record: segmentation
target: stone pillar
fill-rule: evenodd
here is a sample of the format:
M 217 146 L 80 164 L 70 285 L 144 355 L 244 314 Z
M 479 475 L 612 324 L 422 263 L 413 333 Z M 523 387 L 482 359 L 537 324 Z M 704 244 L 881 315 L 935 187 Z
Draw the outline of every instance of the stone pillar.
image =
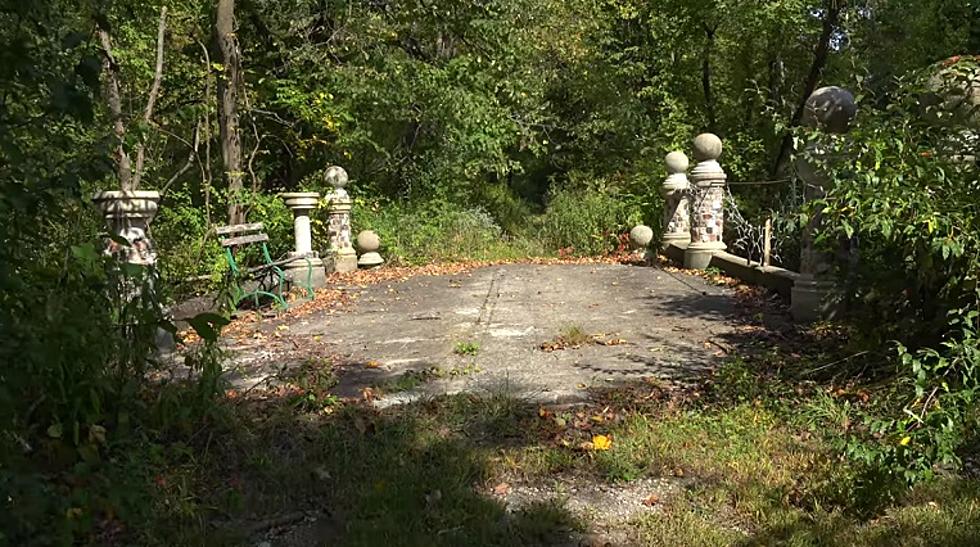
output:
M 801 322 L 811 322 L 834 317 L 839 312 L 839 306 L 831 300 L 834 287 L 831 257 L 817 249 L 814 239 L 822 220 L 821 215 L 817 211 L 802 231 L 800 274 L 791 291 L 791 312 L 795 320 Z M 836 134 L 846 134 L 856 113 L 856 105 L 853 95 L 845 89 L 832 86 L 818 89 L 808 98 L 802 121 L 804 125 Z M 812 162 L 809 158 L 819 156 L 824 152 L 812 143 L 807 145 L 806 152 L 795 164 L 797 175 L 804 182 L 806 201 L 823 198 L 834 183 L 821 166 Z
M 334 165 L 328 169 L 326 175 L 326 182 L 335 188 L 327 197 L 328 218 L 329 250 L 326 267 L 328 271 L 339 272 L 350 272 L 357 270 L 357 256 L 353 246 L 350 214 L 352 207 L 352 201 L 345 189 L 348 182 L 348 175 L 344 169 Z
M 283 267 L 284 272 L 288 280 L 294 285 L 304 286 L 308 283 L 314 288 L 321 288 L 326 286 L 326 277 L 323 262 L 312 247 L 312 238 L 310 216 L 311 211 L 317 207 L 319 202 L 319 193 L 313 192 L 299 192 L 297 193 L 284 193 L 280 195 L 294 215 L 294 251 L 288 254 L 290 259 L 294 259 Z
M 702 270 L 707 268 L 714 254 L 728 248 L 723 241 L 725 188 L 727 176 L 718 161 L 722 153 L 722 140 L 714 134 L 706 133 L 698 136 L 694 142 L 695 159 L 698 163 L 691 172 L 692 194 L 691 209 L 692 213 L 690 235 L 691 241 L 684 253 L 684 268 Z
M 666 248 L 672 244 L 685 248 L 691 241 L 690 205 L 688 196 L 690 187 L 686 172 L 689 166 L 689 160 L 686 155 L 678 151 L 667 154 L 666 160 L 668 175 L 661 188 L 661 192 L 665 203 L 664 207 L 662 248 Z

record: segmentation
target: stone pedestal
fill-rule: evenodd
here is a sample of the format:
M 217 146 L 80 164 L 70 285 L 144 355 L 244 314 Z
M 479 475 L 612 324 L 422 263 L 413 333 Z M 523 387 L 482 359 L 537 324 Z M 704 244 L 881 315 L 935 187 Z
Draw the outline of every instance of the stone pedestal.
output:
M 344 188 L 348 182 L 348 176 L 345 170 L 340 167 L 335 166 L 328 169 L 326 176 L 327 182 L 335 188 L 327 198 L 328 232 L 330 241 L 328 254 L 325 265 L 328 271 L 339 272 L 350 272 L 357 270 L 357 256 L 352 243 L 352 234 L 350 213 L 352 208 L 352 200 Z
M 356 240 L 358 246 L 362 253 L 357 263 L 360 268 L 368 269 L 378 267 L 384 263 L 384 260 L 378 252 L 380 248 L 380 240 L 377 234 L 373 231 L 367 230 L 359 233 Z
M 685 248 L 691 241 L 691 231 L 689 195 L 690 186 L 686 172 L 689 166 L 689 159 L 681 152 L 672 152 L 666 156 L 666 162 L 669 173 L 661 188 L 661 193 L 664 198 L 663 233 L 662 248 L 666 248 L 672 244 Z
M 795 321 L 803 323 L 809 323 L 821 320 L 834 319 L 839 313 L 839 304 L 833 300 L 834 283 L 826 278 L 802 273 L 794 282 L 791 292 L 791 313 Z
M 312 249 L 312 238 L 310 214 L 318 205 L 319 199 L 319 194 L 314 192 L 299 192 L 295 193 L 284 193 L 279 195 L 294 214 L 294 250 L 287 257 L 293 260 L 282 267 L 287 280 L 293 285 L 306 286 L 308 283 L 311 289 L 326 287 L 326 276 L 323 262 L 316 252 Z
M 114 241 L 108 243 L 107 252 L 130 264 L 153 267 L 157 257 L 148 234 L 148 226 L 157 213 L 161 196 L 157 191 L 104 191 L 93 195 L 93 201 L 100 210 L 111 233 L 124 239 L 130 244 L 126 247 Z
M 694 143 L 695 157 L 698 163 L 691 173 L 692 193 L 690 243 L 685 251 L 684 262 L 685 268 L 702 270 L 707 268 L 714 254 L 728 249 L 723 241 L 724 219 L 724 201 L 727 176 L 718 162 L 722 152 L 722 142 L 717 136 L 708 133 L 697 136 Z

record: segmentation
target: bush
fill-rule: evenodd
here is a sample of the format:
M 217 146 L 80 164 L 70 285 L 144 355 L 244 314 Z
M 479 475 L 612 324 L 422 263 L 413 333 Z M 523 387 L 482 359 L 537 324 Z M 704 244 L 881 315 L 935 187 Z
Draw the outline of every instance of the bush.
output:
M 910 481 L 931 477 L 937 467 L 959 464 L 958 450 L 977 432 L 976 392 L 980 387 L 978 325 L 980 321 L 980 211 L 976 206 L 978 163 L 955 158 L 971 145 L 959 139 L 971 130 L 964 127 L 940 127 L 922 112 L 923 83 L 928 81 L 928 73 L 905 83 L 906 94 L 893 101 L 886 110 L 863 114 L 853 132 L 845 137 L 822 136 L 826 157 L 838 159 L 826 167 L 837 182 L 825 200 L 814 203 L 814 210 L 823 215 L 823 230 L 818 239 L 831 251 L 842 241 L 859 241 L 861 267 L 849 270 L 846 259 L 838 265 L 850 291 L 844 295 L 863 332 L 869 333 L 873 351 L 883 354 L 882 347 L 896 348 L 878 372 L 893 379 L 876 413 L 864 416 L 866 434 L 848 443 L 848 452 L 854 457 L 877 463 Z
M 535 220 L 538 238 L 546 249 L 559 251 L 566 249 L 573 254 L 580 256 L 602 255 L 615 250 L 619 240 L 619 236 L 641 221 L 641 215 L 636 207 L 602 190 L 571 189 L 553 191 L 549 197 L 547 209 L 543 215 Z
M 378 233 L 382 243 L 382 252 L 392 264 L 419 264 L 434 261 L 511 258 L 535 254 L 533 246 L 521 238 L 507 235 L 485 210 L 474 208 L 465 208 L 441 199 L 432 199 L 409 204 L 398 202 L 371 202 L 356 199 L 352 217 L 354 235 L 362 230 L 372 230 Z M 322 207 L 317 213 L 315 240 L 325 247 L 328 238 L 325 232 L 326 210 Z

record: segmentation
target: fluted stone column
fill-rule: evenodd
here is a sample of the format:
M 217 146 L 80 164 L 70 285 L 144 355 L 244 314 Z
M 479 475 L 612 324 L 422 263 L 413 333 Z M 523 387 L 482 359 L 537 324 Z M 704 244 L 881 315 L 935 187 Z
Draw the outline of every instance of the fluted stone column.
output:
M 326 177 L 327 183 L 335 188 L 327 197 L 329 246 L 329 254 L 326 265 L 327 271 L 340 272 L 349 272 L 357 270 L 357 256 L 353 245 L 350 213 L 352 208 L 352 201 L 345 189 L 349 179 L 345 170 L 337 165 L 327 169 Z
M 298 192 L 296 193 L 284 193 L 280 195 L 294 215 L 294 251 L 289 253 L 289 258 L 293 260 L 284 265 L 283 270 L 290 283 L 304 285 L 309 281 L 313 288 L 321 288 L 327 285 L 323 261 L 312 247 L 312 238 L 310 214 L 319 204 L 319 193 L 313 192 Z
M 668 176 L 660 189 L 665 202 L 664 206 L 662 247 L 666 248 L 672 244 L 685 248 L 691 241 L 690 203 L 689 198 L 690 184 L 686 173 L 690 163 L 688 157 L 681 152 L 676 151 L 668 154 L 665 159 L 668 171 Z
M 723 241 L 724 219 L 724 201 L 727 176 L 718 161 L 722 153 L 722 141 L 714 134 L 706 133 L 698 136 L 694 142 L 695 159 L 698 163 L 692 171 L 690 177 L 692 190 L 691 197 L 691 241 L 684 254 L 684 268 L 702 270 L 707 268 L 714 254 L 728 248 Z
M 831 257 L 817 248 L 814 239 L 823 217 L 816 211 L 802 231 L 800 274 L 791 291 L 791 313 L 796 321 L 809 322 L 832 317 L 837 313 L 839 306 L 830 300 L 834 287 Z M 834 86 L 817 89 L 807 100 L 803 120 L 804 125 L 837 134 L 846 134 L 856 113 L 856 105 L 853 95 L 847 90 Z M 824 152 L 812 143 L 807 145 L 806 154 L 797 161 L 795 166 L 798 177 L 806 184 L 805 193 L 807 201 L 823 198 L 834 183 L 821 166 L 813 163 L 808 157 L 818 157 Z

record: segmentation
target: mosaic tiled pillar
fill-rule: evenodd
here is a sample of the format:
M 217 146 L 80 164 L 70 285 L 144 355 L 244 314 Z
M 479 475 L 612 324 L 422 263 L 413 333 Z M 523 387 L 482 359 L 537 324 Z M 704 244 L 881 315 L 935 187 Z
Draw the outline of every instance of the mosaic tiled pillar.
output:
M 724 201 L 727 176 L 718 162 L 722 152 L 722 141 L 715 135 L 708 133 L 697 136 L 694 142 L 696 165 L 691 174 L 691 226 L 690 233 L 691 241 L 685 252 L 684 263 L 685 268 L 702 270 L 707 268 L 714 254 L 727 248 L 723 241 L 724 221 Z
M 348 181 L 348 175 L 344 169 L 335 166 L 328 169 L 326 176 L 327 182 L 333 186 L 334 190 L 327 198 L 327 206 L 329 245 L 329 254 L 326 266 L 327 271 L 342 272 L 348 272 L 357 270 L 357 257 L 353 245 L 351 218 L 352 200 L 344 188 Z
M 672 244 L 685 247 L 691 242 L 691 232 L 689 195 L 690 185 L 686 173 L 689 166 L 689 160 L 686 155 L 681 152 L 672 152 L 666 156 L 666 162 L 669 173 L 661 188 L 661 193 L 665 201 L 663 222 L 664 230 L 661 247 L 666 248 Z

